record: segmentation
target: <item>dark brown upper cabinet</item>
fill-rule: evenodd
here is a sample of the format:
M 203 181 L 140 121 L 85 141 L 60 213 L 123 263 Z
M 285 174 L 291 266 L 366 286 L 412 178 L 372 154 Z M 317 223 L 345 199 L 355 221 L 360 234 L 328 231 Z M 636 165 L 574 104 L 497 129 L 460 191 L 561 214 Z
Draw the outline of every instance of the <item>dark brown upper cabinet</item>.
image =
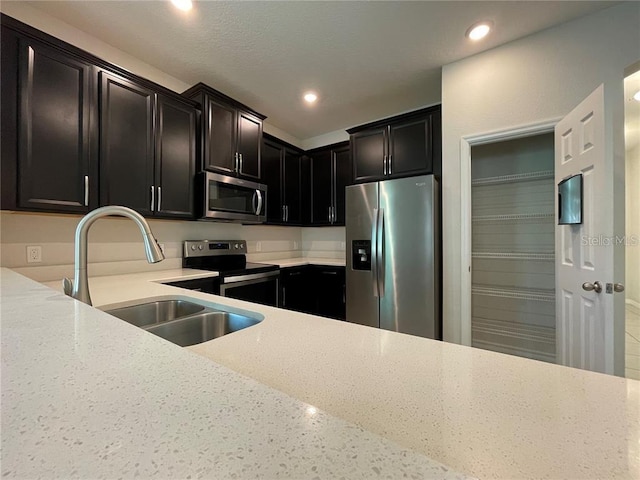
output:
M 267 223 L 283 225 L 299 225 L 309 223 L 308 201 L 303 201 L 303 196 L 308 194 L 308 188 L 304 188 L 308 183 L 308 177 L 303 178 L 304 166 L 303 152 L 295 147 L 265 134 L 263 139 L 262 152 L 262 181 L 268 186 L 267 197 Z
M 91 154 L 91 126 L 90 119 L 92 83 L 92 68 L 90 64 L 61 50 L 3 28 L 2 35 L 2 127 L 3 187 L 3 208 L 85 213 L 97 202 L 97 180 Z M 8 159 L 16 159 L 15 164 Z
M 102 70 L 99 74 L 100 148 L 100 205 L 121 205 L 129 207 L 146 216 L 152 215 L 155 210 L 154 159 L 154 120 L 156 105 L 156 95 L 154 91 Z
M 158 95 L 155 175 L 155 183 L 157 187 L 155 215 L 165 217 L 178 217 L 191 218 L 194 214 L 194 184 L 196 160 L 196 132 L 198 116 L 198 111 L 192 106 L 178 100 L 162 95 Z
M 0 15 L 2 23 L 1 76 L 2 127 L 1 150 L 2 209 L 84 213 L 97 206 L 116 204 L 128 206 L 147 216 L 193 218 L 197 126 L 199 113 L 197 104 L 161 86 L 133 74 L 5 15 Z
M 197 111 L 191 106 L 178 100 L 158 94 L 152 90 L 108 72 L 102 70 L 99 74 L 100 94 L 100 196 L 102 205 L 126 205 L 147 216 L 178 217 L 193 217 L 193 184 L 195 172 L 195 143 Z
M 311 160 L 311 202 L 312 206 L 311 225 L 319 226 L 326 225 L 345 225 L 345 187 L 350 184 L 351 174 L 351 167 L 349 143 L 345 142 L 340 144 L 324 147 L 307 152 Z
M 358 183 L 432 173 L 439 174 L 441 166 L 441 128 L 440 105 L 347 130 L 350 134 L 354 182 Z
M 244 105 L 206 85 L 199 83 L 183 93 L 183 96 L 194 100 L 200 104 L 202 112 L 201 127 L 199 132 L 200 144 L 200 161 L 201 169 L 254 180 L 260 180 L 262 171 L 261 163 L 262 123 L 266 117 L 256 112 Z

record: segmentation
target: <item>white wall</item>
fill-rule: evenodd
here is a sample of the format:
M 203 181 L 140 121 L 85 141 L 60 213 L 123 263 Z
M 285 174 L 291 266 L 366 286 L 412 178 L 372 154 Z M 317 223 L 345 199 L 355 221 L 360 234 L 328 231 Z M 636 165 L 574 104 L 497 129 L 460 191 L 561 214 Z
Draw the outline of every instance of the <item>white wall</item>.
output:
M 345 259 L 345 244 L 346 238 L 345 227 L 325 227 L 309 228 L 302 228 L 301 236 L 302 240 L 302 255 L 305 257 L 324 258 Z
M 617 111 L 622 112 L 622 96 L 624 69 L 638 60 L 640 53 L 640 10 L 636 2 L 628 2 L 597 13 L 549 29 L 443 67 L 442 78 L 443 133 L 443 184 L 444 340 L 460 343 L 461 337 L 460 286 L 465 279 L 461 277 L 461 225 L 469 220 L 462 216 L 460 198 L 460 140 L 465 136 L 507 129 L 564 116 L 568 112 L 600 84 L 604 83 Z M 617 147 L 622 150 L 622 128 L 614 132 Z
M 625 174 L 626 188 L 626 231 L 627 245 L 626 249 L 625 292 L 626 300 L 638 308 L 640 308 L 640 186 L 640 143 L 634 149 L 626 152 L 626 170 Z
M 271 259 L 297 257 L 302 255 L 301 227 L 249 226 L 212 222 L 148 220 L 153 232 L 159 242 L 164 244 L 166 258 L 163 262 L 151 265 L 146 262 L 141 234 L 134 223 L 125 218 L 102 218 L 92 226 L 89 236 L 89 274 L 96 276 L 164 269 L 181 268 L 182 241 L 192 239 L 217 239 L 224 240 L 243 239 L 247 241 L 249 259 L 255 261 L 267 261 Z M 53 281 L 73 274 L 74 232 L 80 217 L 73 215 L 36 214 L 0 212 L 1 237 L 0 266 L 11 268 L 37 281 Z M 28 264 L 26 258 L 26 246 L 42 246 L 42 263 Z

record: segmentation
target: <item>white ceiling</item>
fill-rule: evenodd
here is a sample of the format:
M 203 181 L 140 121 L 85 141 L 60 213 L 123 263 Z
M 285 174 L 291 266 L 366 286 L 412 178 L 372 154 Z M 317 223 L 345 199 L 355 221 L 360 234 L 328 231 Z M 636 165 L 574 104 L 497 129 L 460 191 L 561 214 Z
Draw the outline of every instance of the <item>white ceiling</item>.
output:
M 599 1 L 425 2 L 328 2 L 278 2 L 230 2 L 198 1 L 187 15 L 178 11 L 167 1 L 31 1 L 25 2 L 112 45 L 189 84 L 202 81 L 268 116 L 269 123 L 302 140 L 413 109 L 440 102 L 440 67 L 487 49 L 610 6 L 616 3 Z M 464 33 L 473 22 L 486 19 L 494 21 L 494 32 L 483 41 L 472 43 L 465 38 Z M 303 106 L 300 95 L 309 88 L 317 91 L 320 99 L 314 107 Z

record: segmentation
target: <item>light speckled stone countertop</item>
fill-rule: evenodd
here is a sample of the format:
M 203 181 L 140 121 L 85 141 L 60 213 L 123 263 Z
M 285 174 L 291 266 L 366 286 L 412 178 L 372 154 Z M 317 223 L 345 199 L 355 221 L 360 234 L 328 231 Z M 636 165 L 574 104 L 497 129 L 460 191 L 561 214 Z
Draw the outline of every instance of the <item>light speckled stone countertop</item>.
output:
M 466 478 L 438 462 L 273 389 L 6 269 L 1 269 L 2 369 L 2 477 L 23 479 L 44 478 L 158 478 L 167 479 L 190 478 L 293 478 L 297 479 L 372 478 Z M 187 291 L 142 280 L 149 273 L 138 276 L 116 276 L 107 281 L 90 281 L 96 298 L 115 298 L 116 294 L 101 295 L 101 287 L 119 291 L 123 300 L 131 290 L 140 295 L 173 294 Z M 155 276 L 175 280 L 174 272 Z M 193 291 L 200 299 L 211 299 Z
M 640 382 L 520 358 L 396 333 L 175 288 L 153 282 L 174 275 L 157 271 L 156 277 L 113 276 L 89 279 L 95 305 L 111 304 L 160 295 L 182 294 L 259 313 L 266 318 L 258 325 L 188 349 L 348 422 L 467 474 L 484 478 L 640 478 Z

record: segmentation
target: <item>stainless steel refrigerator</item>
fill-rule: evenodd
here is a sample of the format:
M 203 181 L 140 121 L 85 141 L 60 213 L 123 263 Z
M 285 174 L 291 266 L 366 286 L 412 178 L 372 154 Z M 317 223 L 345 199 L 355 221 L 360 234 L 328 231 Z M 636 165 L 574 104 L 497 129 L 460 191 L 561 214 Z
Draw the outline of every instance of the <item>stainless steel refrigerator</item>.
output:
M 350 186 L 346 188 L 346 238 L 347 242 L 346 303 L 346 320 L 351 322 L 429 338 L 441 339 L 440 292 L 440 278 L 439 185 L 433 174 Z

